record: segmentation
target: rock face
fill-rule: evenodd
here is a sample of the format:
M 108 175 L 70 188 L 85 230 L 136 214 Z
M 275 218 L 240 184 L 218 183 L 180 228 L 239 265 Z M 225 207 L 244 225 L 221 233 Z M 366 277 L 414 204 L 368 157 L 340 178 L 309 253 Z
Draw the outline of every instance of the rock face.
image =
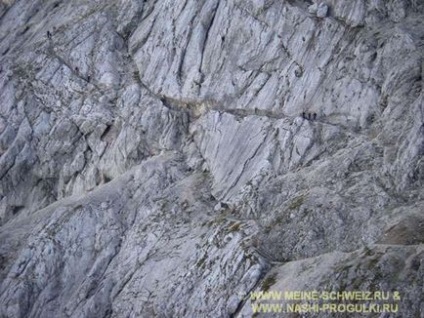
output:
M 19 0 L 0 3 L 0 317 L 114 317 L 253 317 L 254 301 L 248 297 L 252 291 L 322 290 L 327 291 L 354 290 L 399 291 L 399 311 L 389 317 L 424 317 L 423 285 L 424 269 L 424 133 L 423 84 L 424 2 L 416 0 L 365 1 L 361 0 L 296 1 L 220 0 L 150 1 L 124 0 L 85 1 Z M 328 312 L 308 313 L 308 317 L 328 317 Z

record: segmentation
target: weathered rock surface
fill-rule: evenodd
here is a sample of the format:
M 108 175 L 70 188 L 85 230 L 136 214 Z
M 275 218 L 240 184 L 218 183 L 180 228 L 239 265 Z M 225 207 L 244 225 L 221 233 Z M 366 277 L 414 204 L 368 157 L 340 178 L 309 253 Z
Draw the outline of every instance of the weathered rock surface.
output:
M 424 317 L 422 289 L 424 273 L 424 130 L 423 87 L 424 2 L 416 0 L 241 1 L 198 0 L 172 1 L 58 1 L 0 1 L 0 317 L 253 317 L 250 291 L 271 290 L 397 290 L 402 295 L 399 312 L 389 317 Z M 328 317 L 328 313 L 307 313 L 308 317 Z

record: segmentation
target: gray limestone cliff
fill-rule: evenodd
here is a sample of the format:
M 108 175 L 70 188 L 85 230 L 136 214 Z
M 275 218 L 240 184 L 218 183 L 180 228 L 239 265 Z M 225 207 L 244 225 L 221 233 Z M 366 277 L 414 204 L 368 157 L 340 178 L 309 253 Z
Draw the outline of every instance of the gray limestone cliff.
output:
M 398 313 L 354 313 L 351 317 L 424 317 L 424 109 L 423 105 L 424 7 L 423 0 L 222 0 L 70 0 L 4 0 L 0 2 L 0 318 L 249 317 L 347 317 L 341 313 L 255 313 L 251 292 L 303 290 L 339 291 L 348 290 L 400 292 Z

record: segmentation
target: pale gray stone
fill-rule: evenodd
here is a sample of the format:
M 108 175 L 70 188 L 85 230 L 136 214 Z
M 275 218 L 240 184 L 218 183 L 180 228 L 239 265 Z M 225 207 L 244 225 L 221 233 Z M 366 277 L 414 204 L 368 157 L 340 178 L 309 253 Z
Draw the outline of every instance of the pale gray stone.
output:
M 317 9 L 316 13 L 318 18 L 325 18 L 327 16 L 328 12 L 328 6 L 324 3 L 320 3 Z

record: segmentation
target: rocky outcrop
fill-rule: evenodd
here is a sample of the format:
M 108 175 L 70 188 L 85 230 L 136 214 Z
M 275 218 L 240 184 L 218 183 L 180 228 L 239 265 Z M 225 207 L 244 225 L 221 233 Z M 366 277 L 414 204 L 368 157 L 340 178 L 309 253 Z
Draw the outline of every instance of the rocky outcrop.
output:
M 398 290 L 401 294 L 402 317 L 420 316 L 422 277 L 422 214 L 424 210 L 423 57 L 423 27 L 424 5 L 418 1 L 244 1 L 192 0 L 180 1 L 1 1 L 0 5 L 0 317 L 253 317 L 250 291 L 304 289 L 343 290 Z M 328 313 L 314 313 L 313 317 L 328 317 Z

